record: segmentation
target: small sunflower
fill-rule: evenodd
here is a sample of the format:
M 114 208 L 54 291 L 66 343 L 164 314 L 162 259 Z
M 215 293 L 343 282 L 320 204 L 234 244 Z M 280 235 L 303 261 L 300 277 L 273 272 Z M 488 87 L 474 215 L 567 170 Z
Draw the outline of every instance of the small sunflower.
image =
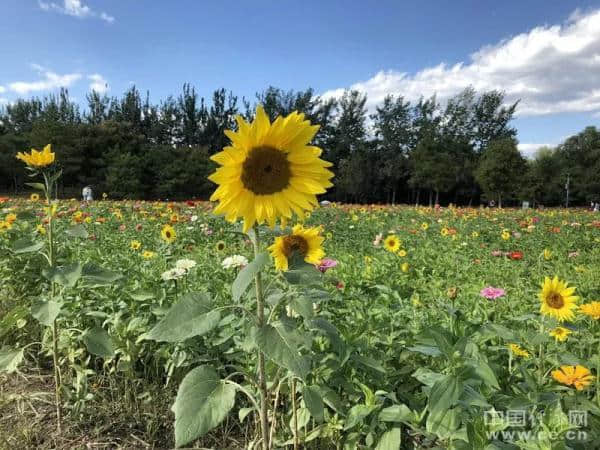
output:
M 578 390 L 582 390 L 594 380 L 594 376 L 591 374 L 590 370 L 583 366 L 579 365 L 574 366 L 564 365 L 557 370 L 551 372 L 552 377 L 559 383 L 569 386 L 573 386 Z
M 218 241 L 215 246 L 216 250 L 220 252 L 224 251 L 226 247 L 226 245 L 224 241 Z
M 556 342 L 563 342 L 567 340 L 569 334 L 573 333 L 570 329 L 562 327 L 561 328 L 560 326 L 553 329 L 549 332 L 550 336 L 554 337 Z
M 401 249 L 399 250 L 398 250 L 397 254 L 401 257 L 406 257 L 407 253 L 405 249 Z
M 576 302 L 579 298 L 573 295 L 576 287 L 568 287 L 568 283 L 560 280 L 556 276 L 552 279 L 546 277 L 542 286 L 539 295 L 541 302 L 540 310 L 541 314 L 553 317 L 560 322 L 574 319 L 574 312 L 577 308 Z
M 544 249 L 543 254 L 543 256 L 544 260 L 548 261 L 549 260 L 552 258 L 552 251 L 548 249 Z
M 298 252 L 303 258 L 306 263 L 318 265 L 325 255 L 321 246 L 324 239 L 319 233 L 319 228 L 305 228 L 301 225 L 297 225 L 293 227 L 291 234 L 275 238 L 275 241 L 268 249 L 275 261 L 276 270 L 288 270 L 288 262 L 294 252 Z
M 142 252 L 142 257 L 145 259 L 149 259 L 147 260 L 154 258 L 156 255 L 156 253 L 152 251 L 146 250 Z
M 507 346 L 513 355 L 525 358 L 526 359 L 530 357 L 530 353 L 526 350 L 521 347 L 517 344 L 512 343 Z
M 175 230 L 171 225 L 167 224 L 168 225 L 164 225 L 161 231 L 161 236 L 163 240 L 170 244 L 175 241 L 177 235 Z
M 30 153 L 22 152 L 17 152 L 16 158 L 25 162 L 28 167 L 36 169 L 40 169 L 46 167 L 50 165 L 54 162 L 55 158 L 55 153 L 51 152 L 51 144 L 49 144 L 44 147 L 43 151 L 39 151 L 32 149 Z
M 511 236 L 509 231 L 507 230 L 503 230 L 501 234 L 501 238 L 504 240 L 509 240 Z
M 388 251 L 394 253 L 400 248 L 400 241 L 396 235 L 392 234 L 386 237 L 384 241 L 384 249 Z
M 130 248 L 135 251 L 140 250 L 142 243 L 136 240 L 132 240 L 130 243 Z
M 272 124 L 262 106 L 258 105 L 253 123 L 246 122 L 240 115 L 236 116 L 238 132 L 228 130 L 224 132 L 230 139 L 232 144 L 210 158 L 221 166 L 208 179 L 219 185 L 211 197 L 211 201 L 219 201 L 219 205 L 214 209 L 215 214 L 224 214 L 227 221 L 233 222 L 239 217 L 244 219 L 244 232 L 248 231 L 254 224 L 268 223 L 272 228 L 278 219 L 286 221 L 295 213 L 299 219 L 304 217 L 304 212 L 313 210 L 317 205 L 316 195 L 324 193 L 332 184 L 330 180 L 334 174 L 325 168 L 333 165 L 319 158 L 322 152 L 320 148 L 308 145 L 320 128 L 305 120 L 304 114 L 294 112 L 285 117 L 278 117 Z
M 410 268 L 409 263 L 406 262 L 401 264 L 401 270 L 403 273 L 407 273 L 408 272 Z
M 421 229 L 424 231 L 427 231 L 429 227 L 429 224 L 427 222 L 423 222 L 421 225 Z
M 600 301 L 593 301 L 593 302 L 581 305 L 580 307 L 580 311 L 584 314 L 596 320 L 600 320 Z
M 30 199 L 32 202 L 36 202 L 39 201 L 40 197 L 39 194 L 35 193 L 33 193 L 30 195 Z

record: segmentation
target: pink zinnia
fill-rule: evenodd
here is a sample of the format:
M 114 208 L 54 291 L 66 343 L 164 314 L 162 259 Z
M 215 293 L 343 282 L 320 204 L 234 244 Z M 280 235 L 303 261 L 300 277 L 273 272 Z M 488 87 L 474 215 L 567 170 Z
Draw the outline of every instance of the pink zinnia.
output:
M 505 295 L 505 290 L 501 288 L 497 288 L 489 286 L 484 288 L 480 291 L 480 295 L 485 298 L 492 300 L 499 298 Z
M 337 266 L 338 262 L 336 260 L 328 258 L 324 258 L 317 266 L 318 270 L 319 270 L 323 273 L 324 273 L 329 269 L 334 267 Z

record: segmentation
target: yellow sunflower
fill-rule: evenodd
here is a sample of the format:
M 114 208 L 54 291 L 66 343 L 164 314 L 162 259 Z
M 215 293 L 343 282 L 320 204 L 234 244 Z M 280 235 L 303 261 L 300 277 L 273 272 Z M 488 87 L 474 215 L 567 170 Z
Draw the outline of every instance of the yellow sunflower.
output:
M 599 320 L 600 320 L 600 301 L 594 301 L 589 303 L 581 305 L 580 307 L 580 311 L 584 314 L 594 319 Z
M 144 251 L 143 251 L 142 255 L 144 259 L 151 259 L 155 257 L 156 255 L 156 253 L 152 251 L 146 250 Z
M 390 234 L 385 238 L 384 243 L 384 248 L 388 251 L 393 253 L 397 251 L 400 247 L 401 243 L 397 236 L 393 234 Z
M 573 333 L 572 332 L 571 330 L 560 326 L 553 329 L 549 332 L 550 336 L 554 337 L 556 342 L 563 342 L 567 340 L 569 334 Z
M 591 374 L 590 370 L 585 367 L 580 365 L 574 366 L 563 365 L 557 370 L 551 372 L 552 377 L 557 381 L 568 386 L 573 386 L 578 390 L 582 390 L 594 380 L 594 376 Z
M 409 263 L 405 263 L 407 262 L 401 264 L 401 270 L 403 273 L 407 273 L 408 272 L 410 268 Z
M 171 243 L 175 241 L 176 237 L 176 232 L 175 230 L 172 226 L 167 224 L 168 225 L 164 225 L 161 231 L 161 236 L 163 240 L 170 244 Z
M 429 224 L 427 222 L 423 222 L 421 225 L 421 229 L 424 231 L 427 231 L 429 227 Z
M 30 153 L 22 152 L 17 152 L 16 158 L 21 160 L 26 163 L 27 166 L 34 168 L 41 168 L 46 167 L 50 165 L 54 162 L 55 158 L 55 153 L 51 152 L 51 144 L 47 144 L 41 152 L 34 149 L 32 149 Z
M 224 241 L 221 240 L 217 242 L 215 246 L 216 250 L 220 252 L 224 251 L 226 247 L 226 245 Z
M 142 243 L 136 240 L 132 240 L 130 243 L 130 248 L 135 251 L 140 250 Z
M 530 353 L 526 350 L 521 347 L 517 344 L 512 343 L 507 346 L 513 355 L 525 358 L 526 359 L 530 357 Z
M 576 302 L 579 298 L 573 295 L 576 287 L 568 287 L 568 283 L 560 280 L 556 276 L 552 279 L 546 277 L 544 282 L 541 286 L 541 290 L 539 294 L 541 302 L 540 310 L 541 314 L 553 317 L 560 322 L 574 319 L 574 312 L 577 308 Z
M 36 202 L 39 201 L 40 197 L 39 194 L 35 193 L 33 193 L 30 195 L 30 199 L 32 202 Z
M 291 234 L 274 238 L 275 241 L 268 249 L 275 261 L 276 269 L 286 271 L 288 268 L 288 261 L 292 256 L 294 252 L 298 252 L 304 259 L 304 261 L 310 264 L 319 264 L 325 255 L 321 246 L 324 238 L 319 235 L 319 228 L 305 228 L 301 225 L 297 225 L 293 227 Z
M 218 214 L 224 214 L 227 221 L 233 222 L 239 217 L 244 219 L 244 233 L 255 224 L 267 223 L 273 228 L 277 219 L 285 221 L 294 213 L 300 218 L 317 206 L 316 194 L 324 193 L 332 184 L 329 180 L 333 177 L 333 173 L 325 168 L 333 165 L 319 158 L 322 152 L 320 148 L 308 145 L 320 127 L 312 124 L 296 111 L 285 117 L 278 117 L 272 124 L 261 105 L 256 108 L 256 119 L 251 123 L 246 122 L 241 116 L 237 115 L 238 131 L 225 130 L 232 144 L 210 158 L 221 166 L 208 179 L 219 185 L 211 197 L 211 201 L 220 201 L 214 212 Z

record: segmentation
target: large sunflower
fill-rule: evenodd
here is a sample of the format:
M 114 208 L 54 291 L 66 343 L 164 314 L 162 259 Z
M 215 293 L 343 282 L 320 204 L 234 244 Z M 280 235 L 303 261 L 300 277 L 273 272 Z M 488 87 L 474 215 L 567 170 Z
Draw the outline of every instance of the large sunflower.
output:
M 560 280 L 556 276 L 552 279 L 546 277 L 542 286 L 539 295 L 541 302 L 540 312 L 544 315 L 551 316 L 561 322 L 568 320 L 574 319 L 574 312 L 577 308 L 576 302 L 579 297 L 572 295 L 575 291 L 576 287 L 568 287 L 568 283 Z
M 394 253 L 400 249 L 401 242 L 400 241 L 396 235 L 392 234 L 390 234 L 385 238 L 384 243 L 384 248 L 388 251 Z
M 55 158 L 55 154 L 51 150 L 51 144 L 49 144 L 44 147 L 43 151 L 38 151 L 32 148 L 30 153 L 22 152 L 17 152 L 16 158 L 22 160 L 29 167 L 38 169 L 43 168 L 50 165 L 54 162 Z
M 276 237 L 274 242 L 268 249 L 275 261 L 276 269 L 286 271 L 288 268 L 288 262 L 294 252 L 298 252 L 305 261 L 310 264 L 319 264 L 325 255 L 321 246 L 324 238 L 320 236 L 318 227 L 310 228 L 305 228 L 301 225 L 297 225 L 292 228 L 292 233 L 284 236 Z
M 219 205 L 214 209 L 216 214 L 224 214 L 227 221 L 233 222 L 239 217 L 244 218 L 244 232 L 256 224 L 267 223 L 273 228 L 277 219 L 288 220 L 294 212 L 298 217 L 303 217 L 304 212 L 311 210 L 317 205 L 316 194 L 324 193 L 332 184 L 329 180 L 333 177 L 333 173 L 325 168 L 333 165 L 319 158 L 322 152 L 320 148 L 308 145 L 320 127 L 312 124 L 299 112 L 294 112 L 284 118 L 279 116 L 272 124 L 261 105 L 256 108 L 256 119 L 251 123 L 246 122 L 241 116 L 237 116 L 238 132 L 228 130 L 224 132 L 230 139 L 232 144 L 210 158 L 221 166 L 208 178 L 219 185 L 211 197 L 211 201 L 219 201 Z

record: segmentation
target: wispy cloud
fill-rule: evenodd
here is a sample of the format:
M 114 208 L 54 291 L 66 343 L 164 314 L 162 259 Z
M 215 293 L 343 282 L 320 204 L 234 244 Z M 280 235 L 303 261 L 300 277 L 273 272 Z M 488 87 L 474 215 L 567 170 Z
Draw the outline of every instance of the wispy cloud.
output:
M 4 86 L 0 85 L 0 94 L 5 92 L 6 90 L 6 88 Z
M 108 81 L 101 75 L 96 73 L 97 74 L 88 75 L 87 79 L 88 78 L 91 82 L 89 86 L 90 90 L 92 90 L 102 94 L 106 93 L 109 89 Z
M 368 95 L 368 105 L 371 110 L 389 94 L 401 95 L 414 101 L 421 95 L 429 96 L 435 94 L 441 102 L 471 85 L 478 90 L 500 89 L 506 92 L 508 101 L 522 100 L 516 114 L 526 116 L 573 112 L 600 112 L 600 14 L 600 10 L 585 12 L 576 9 L 564 24 L 538 27 L 495 44 L 483 47 L 471 55 L 469 62 L 463 62 L 450 66 L 443 62 L 433 67 L 428 67 L 414 74 L 394 71 L 381 71 L 371 78 L 346 87 L 362 91 Z M 323 93 L 324 98 L 341 96 L 346 86 Z
M 537 151 L 539 149 L 543 147 L 555 147 L 557 144 L 541 143 L 519 143 L 518 148 L 523 155 L 527 157 L 533 157 Z
M 88 6 L 84 4 L 81 0 L 65 0 L 60 4 L 53 2 L 47 2 L 40 0 L 37 1 L 41 9 L 45 11 L 55 11 L 67 15 L 79 18 L 98 18 L 107 22 L 110 23 L 114 22 L 115 18 L 103 11 L 99 12 L 93 10 Z
M 37 71 L 41 78 L 40 80 L 30 82 L 24 81 L 19 81 L 13 82 L 8 85 L 10 90 L 22 95 L 37 91 L 42 91 L 54 89 L 62 87 L 68 87 L 83 77 L 80 73 L 76 73 L 58 74 L 46 68 L 36 64 L 31 64 L 32 68 Z

